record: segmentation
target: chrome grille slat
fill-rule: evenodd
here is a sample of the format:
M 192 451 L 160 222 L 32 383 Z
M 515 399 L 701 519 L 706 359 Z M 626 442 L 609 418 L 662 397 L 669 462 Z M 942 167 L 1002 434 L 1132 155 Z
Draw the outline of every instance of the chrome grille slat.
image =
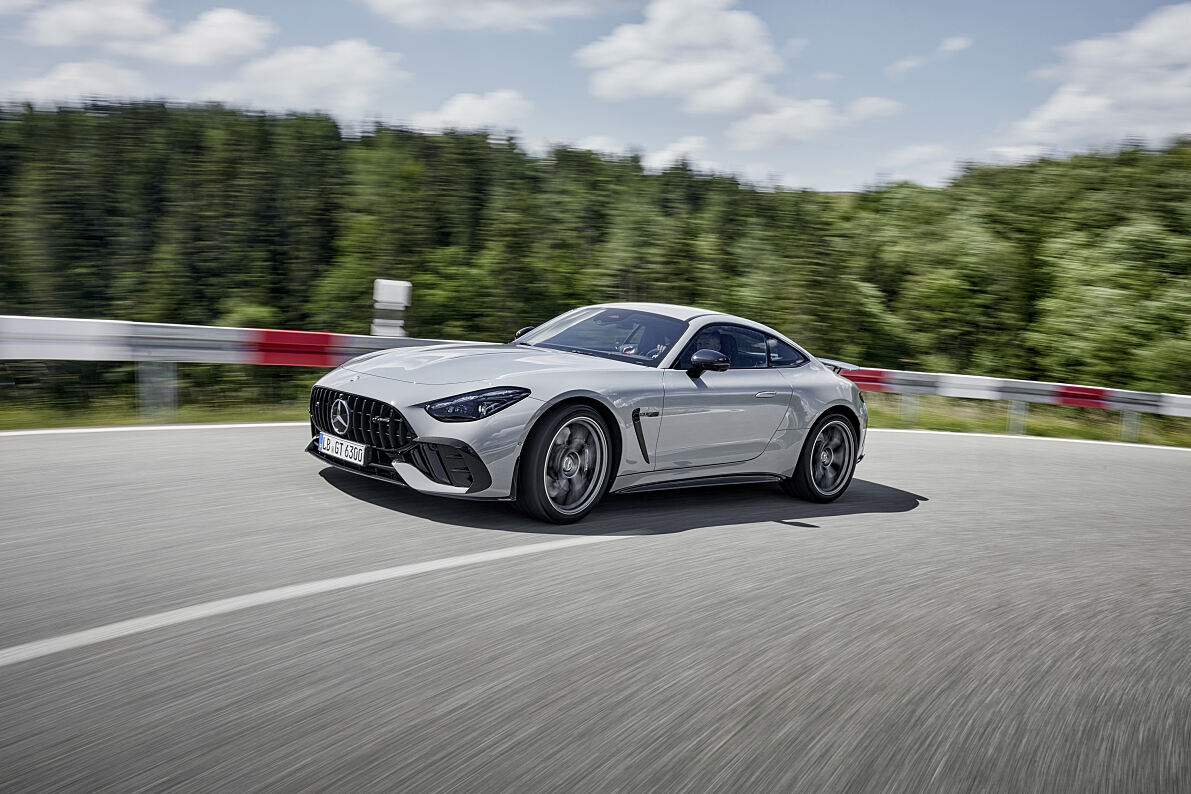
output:
M 353 439 L 363 443 L 367 444 L 367 440 L 364 436 L 364 417 L 361 408 L 364 399 L 354 394 L 353 397 L 349 402 L 349 406 L 351 410 L 351 422 L 353 429 Z
M 378 446 L 375 442 L 373 435 L 373 427 L 372 400 L 362 397 L 360 406 L 361 420 L 360 418 L 362 434 L 366 441 L 371 446 Z
M 373 400 L 368 400 L 366 409 L 368 414 L 367 424 L 368 436 L 373 446 L 379 448 L 383 446 L 378 429 L 378 425 L 375 420 L 379 418 L 379 404 Z
M 322 402 L 323 420 L 322 429 L 330 429 L 330 415 L 332 398 L 329 390 L 323 389 L 323 400 Z

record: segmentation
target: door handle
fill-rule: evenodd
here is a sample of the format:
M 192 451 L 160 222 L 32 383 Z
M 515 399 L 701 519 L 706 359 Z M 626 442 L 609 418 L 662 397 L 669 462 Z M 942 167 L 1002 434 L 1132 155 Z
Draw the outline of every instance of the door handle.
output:
M 777 391 L 763 391 L 755 394 L 755 398 L 772 398 L 777 396 Z

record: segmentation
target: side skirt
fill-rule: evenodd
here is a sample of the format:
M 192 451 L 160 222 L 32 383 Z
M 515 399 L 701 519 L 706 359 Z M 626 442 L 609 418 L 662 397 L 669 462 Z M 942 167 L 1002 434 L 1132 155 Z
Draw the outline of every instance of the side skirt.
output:
M 773 474 L 753 473 L 751 474 L 736 474 L 696 477 L 637 485 L 621 489 L 613 490 L 612 493 L 626 494 L 697 487 L 767 483 L 777 483 L 783 478 Z

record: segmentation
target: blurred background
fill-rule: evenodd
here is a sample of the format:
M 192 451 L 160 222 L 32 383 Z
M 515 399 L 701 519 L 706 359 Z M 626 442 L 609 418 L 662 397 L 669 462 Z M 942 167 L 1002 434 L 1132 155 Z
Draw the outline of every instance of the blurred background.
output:
M 1068 382 L 1191 394 L 1191 66 L 1191 4 L 1048 3 L 975 10 L 922 2 L 909 13 L 860 2 L 829 13 L 800 4 L 691 0 L 583 3 L 381 0 L 329 5 L 244 2 L 241 9 L 208 9 L 190 2 L 5 0 L 0 6 L 6 38 L 0 132 L 0 314 L 369 333 L 375 278 L 407 280 L 414 286 L 404 326 L 411 337 L 499 341 L 575 305 L 612 300 L 665 301 L 730 311 L 770 324 L 816 352 L 868 366 Z M 134 363 L 7 361 L 0 365 L 0 423 L 8 427 L 135 416 Z M 179 366 L 181 416 L 299 416 L 314 369 L 191 364 Z M 943 403 L 909 418 L 878 398 L 875 413 L 892 423 L 933 421 L 973 430 L 1004 423 L 988 407 Z M 1101 411 L 1058 408 L 1032 416 L 1094 436 L 1116 420 Z M 1155 437 L 1191 439 L 1183 420 L 1145 417 Z

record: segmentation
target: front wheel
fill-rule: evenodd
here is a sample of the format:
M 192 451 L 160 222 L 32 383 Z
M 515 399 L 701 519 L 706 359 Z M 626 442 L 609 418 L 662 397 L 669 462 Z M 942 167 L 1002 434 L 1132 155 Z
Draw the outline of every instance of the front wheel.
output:
M 606 491 L 611 467 L 611 447 L 605 422 L 594 410 L 582 406 L 575 406 L 545 417 L 531 432 L 521 459 L 517 501 L 519 506 L 530 515 L 545 521 L 562 524 L 578 521 L 594 508 Z
M 813 426 L 802 449 L 797 466 L 792 476 L 783 480 L 781 484 L 785 491 L 794 496 L 816 502 L 824 503 L 833 501 L 842 495 L 852 480 L 856 462 L 856 434 L 851 424 L 842 416 L 834 414 L 822 418 Z

